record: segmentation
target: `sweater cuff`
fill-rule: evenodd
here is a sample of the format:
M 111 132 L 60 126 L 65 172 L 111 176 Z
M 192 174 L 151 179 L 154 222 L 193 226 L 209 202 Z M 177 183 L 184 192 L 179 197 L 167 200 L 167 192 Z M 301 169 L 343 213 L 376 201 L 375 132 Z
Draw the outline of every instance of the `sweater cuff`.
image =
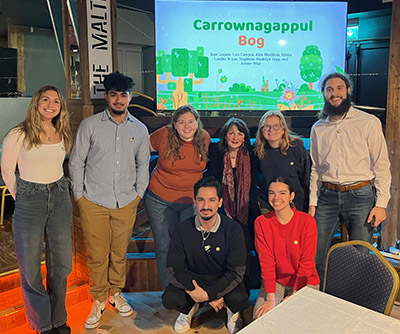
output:
M 217 299 L 217 292 L 213 287 L 209 286 L 208 286 L 203 289 L 207 292 L 209 300 L 210 301 L 212 301 Z
M 265 280 L 264 281 L 264 288 L 266 293 L 275 293 L 276 291 L 276 283 L 275 281 L 267 280 L 269 281 Z

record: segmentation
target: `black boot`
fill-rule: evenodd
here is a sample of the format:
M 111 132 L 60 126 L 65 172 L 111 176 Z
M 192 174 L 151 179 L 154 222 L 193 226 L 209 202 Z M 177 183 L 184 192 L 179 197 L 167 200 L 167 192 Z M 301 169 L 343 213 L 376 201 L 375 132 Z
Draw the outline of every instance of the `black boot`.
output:
M 71 332 L 71 328 L 66 324 L 63 325 L 58 327 L 54 329 L 55 332 L 53 333 L 62 334 L 70 334 Z
M 36 331 L 37 334 L 55 334 L 59 333 L 54 330 L 56 329 L 49 329 L 51 330 L 41 331 Z

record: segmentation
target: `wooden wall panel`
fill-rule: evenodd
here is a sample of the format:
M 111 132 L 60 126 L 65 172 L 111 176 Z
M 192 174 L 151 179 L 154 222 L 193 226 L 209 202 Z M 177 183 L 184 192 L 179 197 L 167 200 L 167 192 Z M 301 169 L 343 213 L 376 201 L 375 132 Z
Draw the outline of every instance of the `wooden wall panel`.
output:
M 387 212 L 388 218 L 382 225 L 382 245 L 385 250 L 395 246 L 400 237 L 400 175 L 399 171 L 400 167 L 400 0 L 393 0 L 392 13 L 392 21 L 390 46 L 389 67 L 388 90 L 386 120 L 386 136 L 391 164 L 392 176 L 391 198 Z
M 158 274 L 155 258 L 137 258 L 129 259 L 129 257 L 127 262 L 126 279 L 126 284 L 124 290 L 126 292 L 158 291 L 163 291 L 161 284 Z

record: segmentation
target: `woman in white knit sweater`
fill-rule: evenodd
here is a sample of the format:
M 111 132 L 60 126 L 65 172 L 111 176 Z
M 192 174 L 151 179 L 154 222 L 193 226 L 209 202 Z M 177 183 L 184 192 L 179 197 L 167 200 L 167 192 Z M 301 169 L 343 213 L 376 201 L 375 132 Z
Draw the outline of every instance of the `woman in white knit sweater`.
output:
M 33 97 L 27 111 L 25 121 L 10 130 L 3 142 L 2 150 L 1 169 L 4 181 L 15 201 L 15 208 L 13 218 L 13 227 L 16 253 L 19 267 L 25 308 L 29 326 L 39 333 L 70 333 L 70 327 L 66 324 L 67 318 L 65 302 L 68 275 L 72 268 L 72 243 L 71 232 L 72 212 L 68 186 L 63 173 L 63 162 L 72 145 L 72 139 L 69 122 L 69 115 L 62 95 L 56 87 L 46 86 L 38 90 Z M 41 271 L 41 254 L 43 238 L 46 244 L 47 290 L 44 286 Z M 15 170 L 18 165 L 18 176 Z

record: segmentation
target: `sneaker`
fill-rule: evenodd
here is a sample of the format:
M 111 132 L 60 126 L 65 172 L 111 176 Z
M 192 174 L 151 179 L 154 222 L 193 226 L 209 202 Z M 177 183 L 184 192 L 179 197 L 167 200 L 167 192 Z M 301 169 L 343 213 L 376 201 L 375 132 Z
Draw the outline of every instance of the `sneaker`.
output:
M 192 308 L 187 315 L 182 313 L 179 315 L 175 323 L 174 328 L 175 332 L 179 333 L 183 333 L 189 330 L 191 325 L 193 314 L 197 311 L 199 307 L 199 303 L 195 303 L 195 304 Z
M 93 329 L 97 327 L 99 325 L 101 316 L 105 310 L 105 302 L 101 302 L 97 300 L 95 300 L 92 307 L 91 311 L 86 320 L 84 327 L 87 329 Z
M 233 313 L 227 306 L 227 328 L 230 334 L 234 334 L 238 332 L 242 327 L 243 325 L 243 321 L 239 311 L 235 313 Z
M 115 293 L 114 296 L 110 297 L 109 302 L 118 312 L 119 314 L 120 315 L 125 317 L 131 315 L 133 312 L 133 310 L 124 297 L 119 293 Z

